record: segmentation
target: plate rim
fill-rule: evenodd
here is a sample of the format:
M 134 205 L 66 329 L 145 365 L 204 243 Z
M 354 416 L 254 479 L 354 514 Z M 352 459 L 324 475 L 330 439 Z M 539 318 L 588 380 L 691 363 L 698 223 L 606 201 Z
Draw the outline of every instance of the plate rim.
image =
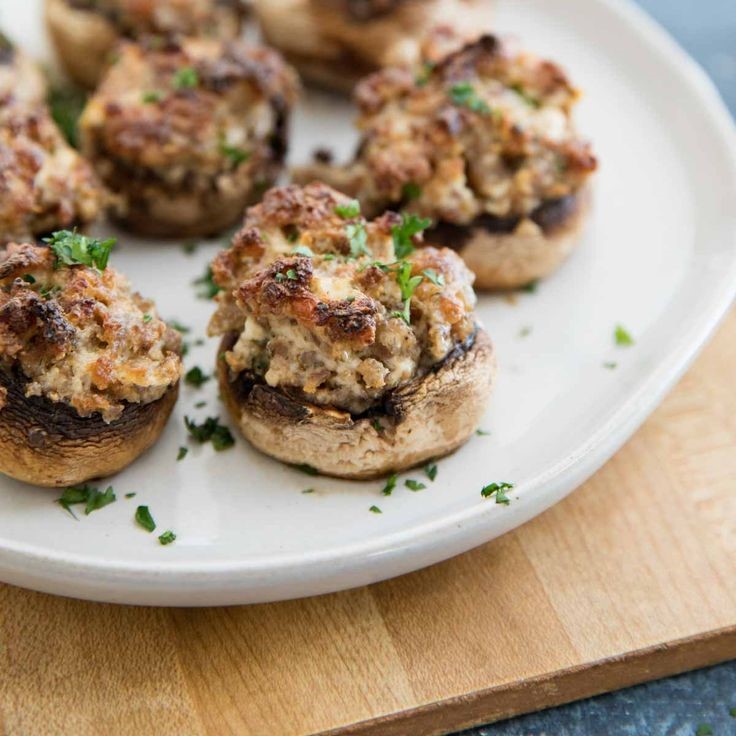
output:
M 689 329 L 674 337 L 658 364 L 599 428 L 570 454 L 518 488 L 521 497 L 485 537 L 486 520 L 495 515 L 495 505 L 473 504 L 437 519 L 418 523 L 373 539 L 310 552 L 274 554 L 267 558 L 245 558 L 238 560 L 171 561 L 161 560 L 127 562 L 113 559 L 93 558 L 77 553 L 60 553 L 31 544 L 0 539 L 0 570 L 3 580 L 25 586 L 23 578 L 34 577 L 33 588 L 90 599 L 139 602 L 154 599 L 169 606 L 168 598 L 179 598 L 175 605 L 210 605 L 194 598 L 205 591 L 220 602 L 232 603 L 280 600 L 341 590 L 411 572 L 468 550 L 524 524 L 569 494 L 610 459 L 654 410 L 700 352 L 736 298 L 736 252 Z M 642 43 L 657 52 L 674 72 L 679 73 L 696 100 L 700 102 L 699 112 L 710 121 L 721 148 L 727 151 L 722 166 L 736 182 L 736 125 L 717 89 L 702 67 L 652 18 L 631 0 L 594 0 L 601 8 L 625 21 Z M 376 574 L 372 562 L 376 555 L 392 559 L 392 565 Z M 242 587 L 246 579 L 275 575 L 252 588 Z M 146 592 L 128 595 L 117 588 L 124 582 Z M 299 579 L 309 590 L 292 595 L 287 589 Z M 315 576 L 314 567 L 329 562 L 333 568 Z

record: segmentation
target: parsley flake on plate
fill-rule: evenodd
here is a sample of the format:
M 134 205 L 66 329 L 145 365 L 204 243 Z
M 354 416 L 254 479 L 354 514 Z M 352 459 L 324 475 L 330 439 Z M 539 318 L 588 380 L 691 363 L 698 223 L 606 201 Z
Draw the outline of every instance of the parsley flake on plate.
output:
M 436 478 L 438 472 L 438 468 L 437 463 L 433 462 L 428 462 L 423 468 L 425 473 L 430 480 L 430 481 L 434 482 Z
M 398 480 L 398 474 L 392 474 L 387 480 L 385 485 L 381 492 L 385 496 L 391 495 L 393 491 L 396 487 Z
M 84 514 L 88 515 L 93 512 L 101 509 L 117 500 L 112 486 L 108 486 L 103 493 L 95 487 L 85 484 L 80 486 L 74 486 L 66 488 L 63 492 L 61 497 L 57 499 L 57 503 L 76 519 L 77 518 L 72 510 L 71 506 L 84 504 Z
M 199 424 L 185 416 L 184 421 L 187 429 L 191 437 L 201 445 L 211 441 L 213 448 L 217 451 L 223 451 L 233 446 L 235 441 L 228 427 L 224 426 L 219 423 L 219 417 L 215 417 L 207 418 L 203 423 Z
M 158 539 L 161 545 L 164 546 L 171 544 L 175 541 L 177 537 L 175 533 L 171 530 L 167 530 L 158 537 Z
M 514 488 L 514 483 L 501 482 L 499 483 L 492 483 L 487 485 L 481 490 L 481 494 L 485 499 L 495 495 L 496 504 L 510 505 L 511 499 L 506 495 L 505 491 Z
M 177 461 L 180 461 L 185 458 L 188 453 L 188 448 L 184 446 L 180 446 L 177 455 Z
M 135 513 L 135 520 L 137 524 L 150 533 L 156 529 L 156 524 L 149 510 L 148 506 L 138 506 Z
M 631 335 L 621 324 L 616 324 L 614 331 L 614 336 L 615 344 L 620 347 L 625 347 L 632 346 L 635 342 Z
M 370 512 L 377 514 L 382 514 L 382 510 L 377 506 L 376 505 L 372 505 L 369 509 Z
M 222 289 L 214 282 L 211 266 L 207 266 L 204 274 L 192 282 L 193 285 L 200 287 L 197 293 L 197 297 L 201 299 L 210 300 L 214 298 Z
M 195 366 L 188 370 L 184 377 L 187 384 L 194 387 L 199 388 L 205 383 L 211 379 L 211 375 L 206 374 L 199 366 Z
M 427 486 L 423 483 L 414 479 L 407 479 L 405 482 L 405 486 L 412 491 L 420 491 L 426 489 Z

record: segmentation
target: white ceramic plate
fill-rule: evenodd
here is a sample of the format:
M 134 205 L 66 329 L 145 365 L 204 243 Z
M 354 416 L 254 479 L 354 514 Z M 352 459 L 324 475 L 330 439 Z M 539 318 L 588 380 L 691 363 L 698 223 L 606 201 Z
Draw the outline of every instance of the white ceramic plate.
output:
M 57 594 L 117 602 L 164 605 L 208 605 L 256 602 L 318 594 L 377 581 L 440 561 L 489 540 L 532 518 L 570 492 L 609 458 L 649 414 L 688 365 L 730 303 L 736 284 L 736 140 L 731 119 L 705 75 L 661 30 L 632 5 L 612 0 L 508 0 L 498 3 L 497 28 L 518 36 L 527 47 L 560 60 L 587 94 L 579 112 L 580 127 L 593 139 L 602 163 L 596 186 L 596 210 L 583 246 L 558 274 L 513 305 L 503 298 L 481 297 L 479 311 L 498 348 L 500 371 L 495 397 L 482 425 L 491 435 L 477 436 L 452 457 L 442 460 L 434 484 L 412 471 L 389 498 L 380 495 L 381 482 L 355 483 L 308 477 L 254 452 L 240 437 L 235 449 L 217 455 L 209 446 L 192 448 L 186 460 L 176 462 L 177 447 L 187 443 L 183 416 L 224 415 L 212 381 L 200 391 L 186 388 L 165 434 L 155 449 L 112 480 L 119 502 L 76 522 L 53 502 L 58 493 L 0 480 L 0 580 Z M 194 298 L 193 281 L 220 244 L 210 243 L 188 257 L 177 246 L 140 242 L 122 234 L 113 261 L 143 293 L 156 297 L 162 314 L 193 326 L 193 337 L 203 336 L 212 305 Z M 305 160 L 314 145 L 327 143 L 346 155 L 353 144 L 350 108 L 329 97 L 309 96 L 295 118 L 292 162 Z M 39 0 L 0 9 L 0 21 L 17 40 L 44 55 Z M 164 548 L 132 522 L 138 503 L 148 504 L 161 529 L 175 529 L 178 542 Z M 481 498 L 480 488 L 491 481 L 515 482 L 509 507 Z M 186 363 L 211 369 L 217 348 L 211 344 L 193 349 Z M 622 323 L 637 339 L 634 347 L 617 349 L 612 338 L 615 324 Z M 408 476 L 425 480 L 428 490 L 413 493 L 402 485 Z M 206 409 L 193 408 L 205 398 Z

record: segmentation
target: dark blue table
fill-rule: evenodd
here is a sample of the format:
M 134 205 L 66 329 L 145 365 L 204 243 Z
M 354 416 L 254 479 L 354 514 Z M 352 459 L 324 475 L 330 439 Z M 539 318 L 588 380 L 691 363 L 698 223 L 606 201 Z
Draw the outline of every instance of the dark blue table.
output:
M 736 661 L 708 669 L 644 685 L 466 732 L 461 736 L 697 736 L 736 736 Z M 736 116 L 736 0 L 639 0 L 640 4 L 664 25 L 704 68 L 715 82 L 731 110 Z

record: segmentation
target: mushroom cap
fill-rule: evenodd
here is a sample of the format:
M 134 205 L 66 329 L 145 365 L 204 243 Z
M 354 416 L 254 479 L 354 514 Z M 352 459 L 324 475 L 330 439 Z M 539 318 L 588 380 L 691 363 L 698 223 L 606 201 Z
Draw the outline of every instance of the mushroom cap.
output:
M 474 288 L 482 290 L 505 290 L 519 288 L 553 273 L 571 253 L 579 242 L 587 222 L 592 200 L 591 189 L 589 185 L 575 196 L 567 209 L 551 227 L 541 228 L 528 221 L 523 221 L 511 232 L 494 232 L 483 225 L 453 226 L 442 225 L 426 233 L 427 243 L 446 246 L 456 251 L 475 275 Z
M 491 341 L 483 329 L 479 328 L 471 339 L 458 347 L 430 372 L 414 379 L 391 392 L 381 405 L 357 417 L 345 411 L 315 406 L 262 383 L 250 382 L 243 374 L 233 377 L 224 361 L 218 361 L 218 372 L 222 398 L 243 435 L 259 450 L 284 462 L 312 466 L 322 474 L 351 479 L 368 479 L 407 469 L 453 452 L 467 440 L 478 426 L 492 389 L 496 363 Z M 230 335 L 223 338 L 219 352 L 225 352 L 234 338 Z
M 128 465 L 154 444 L 164 428 L 178 397 L 178 383 L 171 387 L 158 400 L 145 404 L 128 403 L 120 418 L 110 423 L 105 423 L 98 414 L 83 418 L 70 406 L 62 402 L 54 402 L 43 396 L 25 396 L 24 382 L 17 373 L 0 369 L 0 386 L 6 392 L 4 405 L 0 409 L 0 472 L 18 480 L 44 487 L 63 487 L 114 474 Z

